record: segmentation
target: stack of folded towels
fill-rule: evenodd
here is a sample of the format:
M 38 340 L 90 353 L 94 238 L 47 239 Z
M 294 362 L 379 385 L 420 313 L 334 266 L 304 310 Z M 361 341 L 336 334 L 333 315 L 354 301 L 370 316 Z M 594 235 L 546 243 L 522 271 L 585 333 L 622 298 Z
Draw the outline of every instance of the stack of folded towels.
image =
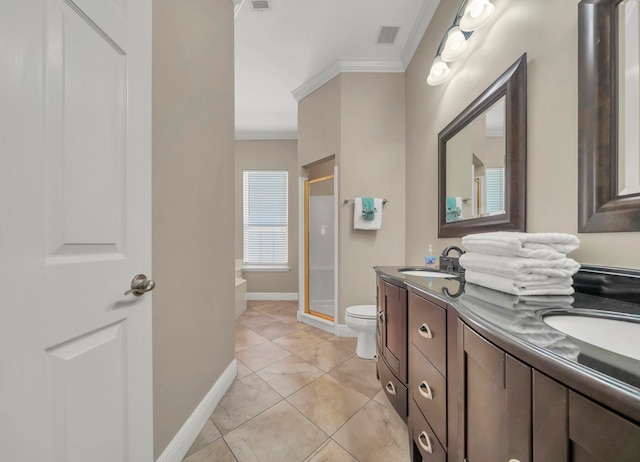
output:
M 552 351 L 568 359 L 577 360 L 580 351 L 576 344 L 563 333 L 549 326 L 536 315 L 536 311 L 547 308 L 570 308 L 574 300 L 570 295 L 556 295 L 516 296 L 498 292 L 477 285 L 466 283 L 464 292 L 460 297 L 458 303 L 462 303 L 468 311 L 472 311 L 491 323 L 516 334 L 521 338 Z
M 465 281 L 517 296 L 530 295 L 570 295 L 574 292 L 572 277 L 581 266 L 574 260 L 565 255 L 578 248 L 580 242 L 575 235 L 560 233 L 538 233 L 495 232 L 464 236 L 461 243 L 468 251 L 459 258 L 460 265 L 465 269 Z

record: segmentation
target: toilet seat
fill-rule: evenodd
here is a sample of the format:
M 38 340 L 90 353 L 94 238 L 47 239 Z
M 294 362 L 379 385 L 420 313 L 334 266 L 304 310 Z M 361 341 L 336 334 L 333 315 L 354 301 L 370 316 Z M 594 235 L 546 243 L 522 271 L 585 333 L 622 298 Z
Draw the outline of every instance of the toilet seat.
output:
M 351 306 L 346 309 L 346 315 L 352 318 L 359 319 L 376 319 L 377 313 L 377 309 L 376 305 L 354 305 L 356 306 Z

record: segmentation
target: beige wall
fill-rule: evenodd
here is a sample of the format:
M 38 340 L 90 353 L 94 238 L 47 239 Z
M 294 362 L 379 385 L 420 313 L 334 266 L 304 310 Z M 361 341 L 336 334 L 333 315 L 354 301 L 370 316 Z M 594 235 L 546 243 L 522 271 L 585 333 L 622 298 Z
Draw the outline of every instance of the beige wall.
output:
M 339 291 L 338 298 L 339 314 L 338 323 L 344 323 L 344 310 L 350 305 L 375 303 L 376 290 L 373 265 L 400 265 L 404 263 L 405 181 L 404 75 L 399 73 L 345 73 L 336 77 L 300 102 L 298 111 L 299 131 L 299 156 L 298 163 L 301 167 L 335 153 L 339 185 L 338 211 L 339 223 Z M 353 203 L 343 205 L 344 200 L 362 196 L 386 197 L 390 202 L 383 208 L 383 228 L 378 231 L 353 230 Z
M 249 169 L 270 169 L 287 170 L 289 174 L 289 261 L 290 271 L 284 272 L 243 271 L 243 275 L 247 282 L 247 292 L 298 293 L 298 222 L 299 218 L 298 207 L 298 189 L 297 140 L 253 140 L 251 141 L 235 141 L 235 254 L 238 259 L 243 259 L 243 224 L 242 220 L 243 200 L 243 194 L 242 171 Z
M 375 304 L 376 290 L 373 265 L 402 265 L 405 246 L 405 132 L 404 75 L 400 73 L 346 73 L 342 76 L 341 93 L 341 145 L 338 163 L 339 169 L 339 271 L 340 279 L 338 305 L 339 309 L 339 322 L 344 324 L 344 312 L 348 306 L 359 304 Z M 343 200 L 362 196 L 385 197 L 389 202 L 383 207 L 382 228 L 377 231 L 353 230 L 353 204 L 343 205 Z
M 153 0 L 153 276 L 158 285 L 153 294 L 154 449 L 157 458 L 234 358 L 233 326 L 234 322 L 234 221 L 219 218 L 234 216 L 233 193 L 234 144 L 233 3 L 229 0 L 192 0 L 185 2 L 170 0 Z
M 316 90 L 298 103 L 298 165 L 302 172 L 302 167 L 339 153 L 340 147 L 340 86 L 341 76 L 339 75 Z
M 461 61 L 453 64 L 454 74 L 449 82 L 437 87 L 431 87 L 426 84 L 427 73 L 441 37 L 453 19 L 459 4 L 459 0 L 442 0 L 426 33 L 406 73 L 407 137 L 407 234 L 406 261 L 409 265 L 421 263 L 427 243 L 434 243 L 434 250 L 441 251 L 446 245 L 459 244 L 460 239 L 437 239 L 437 135 L 450 121 L 526 51 L 528 55 L 528 103 L 527 232 L 577 232 L 578 188 L 577 118 L 577 0 L 559 2 L 552 0 L 495 0 L 496 15 L 490 24 L 479 30 L 471 37 L 469 51 Z M 571 255 L 581 262 L 636 268 L 640 268 L 640 250 L 637 233 L 608 233 L 604 234 L 580 234 L 581 247 Z

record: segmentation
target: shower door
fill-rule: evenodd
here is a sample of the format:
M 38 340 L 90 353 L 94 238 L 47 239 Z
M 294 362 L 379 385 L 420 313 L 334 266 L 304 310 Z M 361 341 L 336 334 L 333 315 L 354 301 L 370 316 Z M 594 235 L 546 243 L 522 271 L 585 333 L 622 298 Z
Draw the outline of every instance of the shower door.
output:
M 334 196 L 334 175 L 305 181 L 305 288 L 305 312 L 330 321 L 334 321 L 335 303 L 335 293 L 334 288 L 335 270 L 334 266 L 335 252 L 334 209 L 335 205 Z

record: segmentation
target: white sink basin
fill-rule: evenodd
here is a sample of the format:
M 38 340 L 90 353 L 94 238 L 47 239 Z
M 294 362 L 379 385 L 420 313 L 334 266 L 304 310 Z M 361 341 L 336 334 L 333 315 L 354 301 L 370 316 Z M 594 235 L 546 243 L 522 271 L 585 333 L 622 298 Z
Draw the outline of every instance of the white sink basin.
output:
M 406 275 L 423 277 L 434 278 L 453 278 L 457 276 L 447 273 L 441 272 L 428 270 L 416 269 L 400 269 L 399 272 Z
M 617 319 L 604 318 L 599 316 L 551 314 L 543 317 L 544 322 L 550 326 L 574 338 L 598 347 L 633 359 L 640 360 L 640 323 Z

